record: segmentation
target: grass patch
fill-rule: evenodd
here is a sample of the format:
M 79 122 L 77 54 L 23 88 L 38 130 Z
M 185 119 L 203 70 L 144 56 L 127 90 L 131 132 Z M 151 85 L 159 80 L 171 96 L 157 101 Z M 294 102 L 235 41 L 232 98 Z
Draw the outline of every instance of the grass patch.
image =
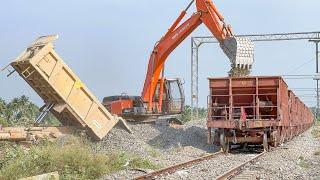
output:
M 147 153 L 152 157 L 158 157 L 159 155 L 159 154 L 156 150 L 151 147 L 147 147 L 146 150 Z
M 315 154 L 313 155 L 320 156 L 320 149 L 319 149 L 313 153 Z
M 308 160 L 304 160 L 306 159 L 302 156 L 300 156 L 298 161 L 298 165 L 303 168 L 309 168 L 310 167 L 308 162 L 306 161 Z
M 89 145 L 77 138 L 70 138 L 70 139 L 53 143 L 45 141 L 26 150 L 14 144 L 5 144 L 0 146 L 3 151 L 0 157 L 0 179 L 17 179 L 51 172 L 58 171 L 62 179 L 95 179 L 101 177 L 102 175 L 128 168 L 157 169 L 158 165 L 154 164 L 147 159 L 144 159 L 136 155 L 130 155 L 125 153 L 107 154 L 92 151 Z
M 126 168 L 133 169 L 139 168 L 144 169 L 151 169 L 153 170 L 161 168 L 161 166 L 153 163 L 148 159 L 142 158 L 140 156 L 128 153 L 120 152 L 122 153 L 114 153 L 110 155 L 109 156 L 108 161 L 109 165 L 109 173 L 115 172 L 121 170 L 128 169 Z
M 320 138 L 320 128 L 318 125 L 318 127 L 313 129 L 312 132 L 311 132 L 314 138 Z
M 0 117 L 0 126 L 4 127 L 8 127 L 9 125 L 8 120 L 7 122 L 4 118 Z

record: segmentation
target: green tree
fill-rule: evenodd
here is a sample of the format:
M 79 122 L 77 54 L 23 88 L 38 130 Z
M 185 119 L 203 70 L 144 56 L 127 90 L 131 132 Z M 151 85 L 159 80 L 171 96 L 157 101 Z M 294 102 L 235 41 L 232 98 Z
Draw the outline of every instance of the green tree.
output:
M 3 117 L 5 115 L 6 107 L 6 102 L 2 99 L 0 97 L 0 117 Z
M 192 117 L 191 119 L 191 107 L 187 105 L 184 107 L 184 111 L 182 115 L 182 121 L 185 122 L 191 121 Z
M 9 122 L 8 124 L 7 120 L 3 119 L 5 118 L 0 117 L 0 126 L 3 127 L 8 127 L 9 126 Z
M 7 120 L 5 118 L 5 114 L 7 110 L 6 103 L 3 99 L 0 98 L 0 125 L 3 127 L 7 127 L 9 124 Z
M 184 108 L 184 111 L 182 115 L 182 121 L 185 122 L 192 121 L 190 120 L 195 119 L 195 115 L 193 115 L 194 117 L 193 119 L 191 114 L 193 113 L 191 113 L 192 109 L 190 106 L 186 105 Z M 199 117 L 197 118 L 202 119 L 207 117 L 207 109 L 205 108 L 198 108 Z M 193 109 L 194 111 L 195 113 L 195 109 Z
M 32 103 L 27 96 L 23 95 L 23 96 L 16 98 L 14 98 L 11 102 L 7 103 L 4 100 L 0 99 L 0 116 L 2 119 L 7 121 L 10 126 L 23 126 L 28 127 L 33 125 L 36 118 L 40 113 L 39 108 L 39 107 Z M 45 119 L 45 120 L 48 125 L 60 125 L 59 120 L 58 122 L 50 112 Z

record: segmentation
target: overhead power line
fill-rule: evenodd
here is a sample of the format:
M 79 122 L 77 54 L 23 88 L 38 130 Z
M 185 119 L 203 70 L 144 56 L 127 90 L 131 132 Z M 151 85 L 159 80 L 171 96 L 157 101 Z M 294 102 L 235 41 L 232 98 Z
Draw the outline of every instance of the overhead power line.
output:
M 312 59 L 310 60 L 309 60 L 303 63 L 288 73 L 298 72 L 297 71 L 299 70 L 303 67 L 309 64 L 310 64 L 310 63 L 315 61 L 316 60 Z

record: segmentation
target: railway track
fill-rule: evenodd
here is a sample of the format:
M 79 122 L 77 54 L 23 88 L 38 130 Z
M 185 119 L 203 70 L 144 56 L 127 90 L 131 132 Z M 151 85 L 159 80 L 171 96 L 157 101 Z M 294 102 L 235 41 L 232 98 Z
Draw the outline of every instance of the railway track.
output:
M 259 158 L 267 153 L 266 151 L 265 151 L 261 153 L 247 161 L 241 164 L 236 167 L 233 168 L 216 178 L 218 180 L 223 180 L 234 179 L 232 178 L 237 179 L 237 176 L 240 175 L 241 172 L 243 172 L 243 167 L 244 167 L 248 164 L 252 163 Z M 255 176 L 257 172 L 248 172 L 250 171 L 246 172 L 241 176 L 241 178 L 239 176 L 239 179 L 247 179 L 246 177 L 251 177 Z M 253 178 L 251 179 L 255 179 L 257 178 Z
M 223 154 L 223 152 L 222 151 L 215 153 L 211 154 L 189 161 L 172 166 L 155 171 L 145 175 L 134 178 L 136 180 L 147 180 L 154 179 L 163 175 L 167 174 L 171 174 L 175 172 L 180 169 L 189 167 L 202 162 L 203 161 L 211 159 L 219 155 Z
M 198 158 L 182 163 L 172 166 L 161 169 L 135 178 L 133 179 L 138 180 L 148 180 L 155 179 L 161 177 L 167 176 L 176 172 L 182 169 L 194 166 L 201 163 L 202 162 L 209 160 L 224 154 L 226 154 L 221 151 L 219 152 Z M 230 179 L 235 177 L 241 174 L 243 178 L 244 177 L 254 176 L 256 172 L 243 172 L 243 167 L 253 162 L 265 154 L 266 154 L 266 152 L 262 152 L 254 157 L 236 167 L 233 168 L 219 176 L 215 179 L 221 180 Z

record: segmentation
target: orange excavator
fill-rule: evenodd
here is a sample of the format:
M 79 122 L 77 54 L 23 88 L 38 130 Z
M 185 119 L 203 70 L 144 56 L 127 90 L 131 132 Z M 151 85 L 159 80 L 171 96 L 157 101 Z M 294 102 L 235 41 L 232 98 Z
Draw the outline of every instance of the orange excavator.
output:
M 231 26 L 226 24 L 223 17 L 218 11 L 216 7 L 211 0 L 192 0 L 175 21 L 164 36 L 156 44 L 150 56 L 145 82 L 141 96 L 129 96 L 125 94 L 118 96 L 104 97 L 103 102 L 104 106 L 112 113 L 123 117 L 128 120 L 140 121 L 144 122 L 158 120 L 156 119 L 176 120 L 183 111 L 185 99 L 181 80 L 179 78 L 173 79 L 168 79 L 164 77 L 164 72 L 165 62 L 172 51 L 200 25 L 204 23 L 217 40 L 218 40 L 223 51 L 230 60 L 231 64 L 230 76 L 244 76 L 249 75 L 254 60 L 253 55 L 253 44 L 250 40 L 245 38 L 235 37 L 232 31 Z M 188 10 L 195 1 L 197 10 L 189 19 L 182 23 L 181 22 L 186 15 Z

